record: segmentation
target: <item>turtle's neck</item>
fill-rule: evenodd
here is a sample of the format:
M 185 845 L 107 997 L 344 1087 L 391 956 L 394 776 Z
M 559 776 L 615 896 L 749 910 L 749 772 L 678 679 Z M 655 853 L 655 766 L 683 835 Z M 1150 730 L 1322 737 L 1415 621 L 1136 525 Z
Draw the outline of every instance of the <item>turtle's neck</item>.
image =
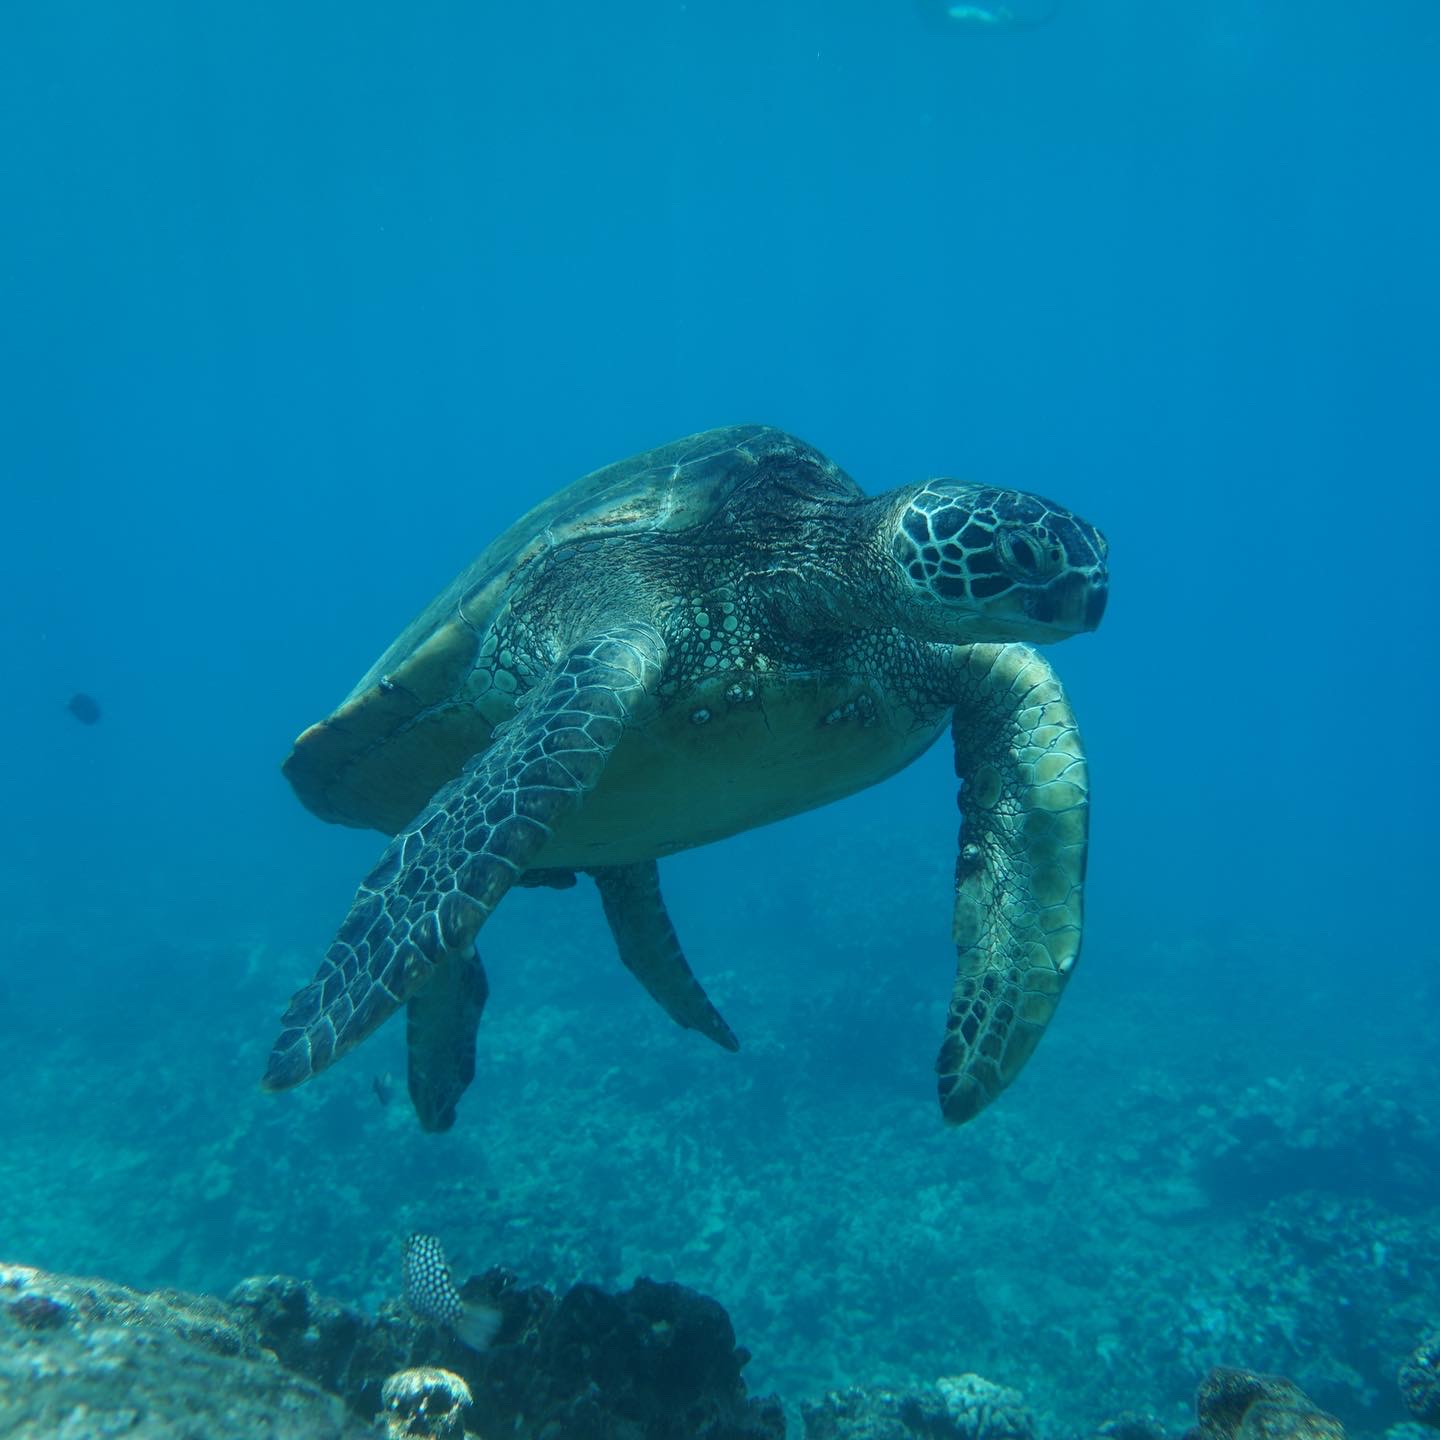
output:
M 747 573 L 747 583 L 762 596 L 786 626 L 794 631 L 871 629 L 895 624 L 896 580 L 888 550 L 888 540 L 899 492 L 841 504 L 831 501 L 809 504 L 765 525 L 769 535 L 786 535 L 784 548 L 755 546 Z

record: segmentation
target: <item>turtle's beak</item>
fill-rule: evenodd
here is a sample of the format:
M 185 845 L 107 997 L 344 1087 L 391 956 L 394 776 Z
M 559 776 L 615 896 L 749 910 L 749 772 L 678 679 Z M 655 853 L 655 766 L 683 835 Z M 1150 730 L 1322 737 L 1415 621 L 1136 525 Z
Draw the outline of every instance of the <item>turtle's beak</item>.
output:
M 1064 635 L 1086 632 L 1097 628 L 1103 616 L 1108 598 L 1108 573 L 1103 565 L 1086 572 L 1072 572 L 1061 577 L 1049 586 L 1031 592 L 1027 607 L 1030 617 L 1035 621 Z

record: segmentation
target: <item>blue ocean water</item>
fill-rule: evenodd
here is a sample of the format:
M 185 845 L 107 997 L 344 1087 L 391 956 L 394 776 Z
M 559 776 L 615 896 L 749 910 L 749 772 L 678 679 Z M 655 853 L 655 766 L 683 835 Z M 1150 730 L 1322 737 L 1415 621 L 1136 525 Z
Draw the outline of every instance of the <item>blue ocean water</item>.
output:
M 975 1370 L 1020 1389 L 1062 1434 L 1147 1406 L 1172 1424 L 1210 1363 L 1284 1371 L 1363 1433 L 1397 1424 L 1393 1363 L 1440 1314 L 1433 773 L 1440 385 L 1439 16 L 1430 2 L 1065 0 L 1040 26 L 1012 28 L 896 0 L 253 6 L 19 2 L 0 48 L 0 440 L 10 701 L 5 708 L 0 1255 L 141 1284 L 223 1289 L 244 1274 L 285 1269 L 360 1304 L 396 1290 L 396 1237 L 423 1223 L 475 1267 L 501 1262 L 548 1284 L 675 1277 L 721 1299 L 753 1354 L 751 1385 L 787 1395 Z M 303 1092 L 262 1097 L 255 1087 L 285 997 L 309 976 L 381 841 L 315 821 L 277 772 L 294 734 L 332 708 L 403 624 L 506 523 L 577 474 L 690 431 L 752 419 L 794 430 L 875 491 L 941 473 L 1052 494 L 1110 536 L 1114 594 L 1102 629 L 1052 652 L 1083 720 L 1095 787 L 1086 954 L 1049 1036 L 1012 1092 L 964 1131 L 941 1128 L 930 1074 L 950 980 L 947 896 L 956 818 L 946 747 L 854 800 L 666 863 L 676 928 L 744 1046 L 732 1057 L 672 1029 L 615 963 L 592 893 L 513 895 L 485 934 L 493 991 L 477 1080 L 452 1134 L 426 1138 L 371 1082 L 403 1067 L 397 1024 Z M 84 727 L 63 709 L 75 690 L 98 697 L 102 720 Z

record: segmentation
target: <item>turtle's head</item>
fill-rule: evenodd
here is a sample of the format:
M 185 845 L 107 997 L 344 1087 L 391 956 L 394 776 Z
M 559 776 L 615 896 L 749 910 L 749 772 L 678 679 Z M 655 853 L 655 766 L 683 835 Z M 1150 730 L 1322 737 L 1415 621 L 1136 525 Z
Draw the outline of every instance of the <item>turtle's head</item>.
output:
M 905 618 L 902 627 L 930 640 L 955 643 L 1002 641 L 1051 642 L 1098 627 L 1108 596 L 1107 544 L 1099 530 L 1052 502 L 1026 493 L 946 479 L 935 479 L 894 495 L 888 547 L 899 572 Z

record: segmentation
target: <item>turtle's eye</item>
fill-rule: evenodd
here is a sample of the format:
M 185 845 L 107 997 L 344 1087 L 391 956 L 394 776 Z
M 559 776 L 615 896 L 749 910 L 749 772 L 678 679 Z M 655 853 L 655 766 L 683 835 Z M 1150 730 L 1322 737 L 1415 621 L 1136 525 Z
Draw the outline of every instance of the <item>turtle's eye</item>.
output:
M 1023 530 L 1001 527 L 995 536 L 995 550 L 1003 566 L 1018 580 L 1029 583 L 1045 582 L 1059 572 L 1064 563 L 1064 551 L 1056 538 L 1041 530 Z

